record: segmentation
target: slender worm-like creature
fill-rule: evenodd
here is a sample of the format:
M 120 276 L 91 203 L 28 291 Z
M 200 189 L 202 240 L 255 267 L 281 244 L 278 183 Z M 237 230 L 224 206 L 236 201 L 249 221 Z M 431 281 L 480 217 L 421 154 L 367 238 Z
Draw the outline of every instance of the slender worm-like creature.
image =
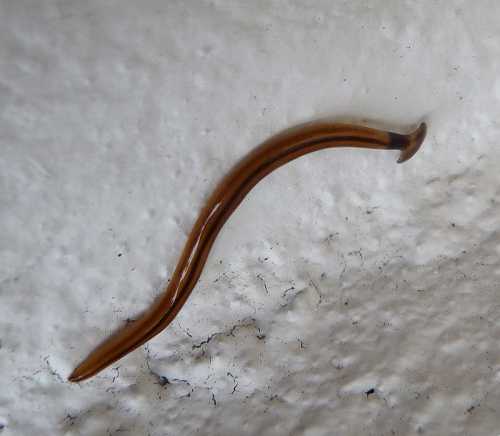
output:
M 169 325 L 183 306 L 199 278 L 215 239 L 224 224 L 251 189 L 263 178 L 277 168 L 303 155 L 326 148 L 349 147 L 383 150 L 400 150 L 399 163 L 406 161 L 414 155 L 422 143 L 426 134 L 426 126 L 423 122 L 415 131 L 406 135 L 354 125 L 323 122 L 316 122 L 286 131 L 271 138 L 252 151 L 233 168 L 221 181 L 209 198 L 197 219 L 184 247 L 173 275 L 164 292 L 152 306 L 138 319 L 126 325 L 96 348 L 73 372 L 69 377 L 69 381 L 78 382 L 89 378 L 140 346 L 159 333 Z

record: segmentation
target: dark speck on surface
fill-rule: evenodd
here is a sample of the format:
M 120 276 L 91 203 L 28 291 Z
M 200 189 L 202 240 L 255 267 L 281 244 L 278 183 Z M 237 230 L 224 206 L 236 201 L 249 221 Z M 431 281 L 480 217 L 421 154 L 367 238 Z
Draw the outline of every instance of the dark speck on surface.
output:
M 160 386 L 164 386 L 168 384 L 170 384 L 170 383 L 167 377 L 163 376 L 160 376 L 158 380 L 158 384 L 159 382 Z

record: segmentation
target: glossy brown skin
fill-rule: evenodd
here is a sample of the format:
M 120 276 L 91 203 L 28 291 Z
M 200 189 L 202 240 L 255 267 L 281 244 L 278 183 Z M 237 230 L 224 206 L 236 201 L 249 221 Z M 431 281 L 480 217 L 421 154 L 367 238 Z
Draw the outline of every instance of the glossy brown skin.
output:
M 225 223 L 250 190 L 263 178 L 275 169 L 305 154 L 327 148 L 346 147 L 365 148 L 381 150 L 401 150 L 399 162 L 403 162 L 411 158 L 423 142 L 426 132 L 426 126 L 423 122 L 413 133 L 405 135 L 353 125 L 322 122 L 305 125 L 274 136 L 252 151 L 233 168 L 221 181 L 204 206 L 189 236 L 172 277 L 162 296 L 138 319 L 128 324 L 96 348 L 70 375 L 69 381 L 78 382 L 91 377 L 141 345 L 159 333 L 169 325 L 185 303 L 200 276 L 215 238 Z

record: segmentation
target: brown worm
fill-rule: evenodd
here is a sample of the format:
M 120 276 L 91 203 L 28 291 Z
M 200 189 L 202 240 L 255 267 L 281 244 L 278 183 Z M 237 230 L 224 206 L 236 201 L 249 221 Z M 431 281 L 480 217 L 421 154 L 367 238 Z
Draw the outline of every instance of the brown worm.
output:
M 209 198 L 196 221 L 183 250 L 173 275 L 165 291 L 149 310 L 138 319 L 128 324 L 96 348 L 73 372 L 69 377 L 69 381 L 76 382 L 89 378 L 132 351 L 159 333 L 169 325 L 185 303 L 200 276 L 213 243 L 221 228 L 251 189 L 263 178 L 275 169 L 303 155 L 326 148 L 345 147 L 365 148 L 383 150 L 401 150 L 398 162 L 404 162 L 413 156 L 423 142 L 427 126 L 423 123 L 412 133 L 406 135 L 354 125 L 322 122 L 305 125 L 286 131 L 271 138 L 252 151 L 233 168 L 221 181 Z

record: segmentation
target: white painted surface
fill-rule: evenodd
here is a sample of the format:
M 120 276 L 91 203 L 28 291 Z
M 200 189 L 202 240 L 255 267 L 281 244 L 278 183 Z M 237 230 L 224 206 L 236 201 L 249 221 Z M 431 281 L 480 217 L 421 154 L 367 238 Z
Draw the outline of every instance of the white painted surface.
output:
M 495 1 L 256 1 L 1 1 L 0 9 L 0 435 L 256 435 L 500 435 L 499 295 L 500 129 L 500 4 Z M 325 151 L 305 157 L 275 172 L 256 187 L 222 232 L 191 299 L 168 330 L 92 380 L 75 386 L 64 381 L 75 365 L 117 326 L 145 309 L 166 282 L 203 200 L 223 173 L 249 150 L 273 133 L 297 123 L 323 117 L 369 119 L 390 127 L 410 127 L 424 117 L 430 122 L 430 134 L 422 150 L 406 165 L 395 165 L 397 152 Z

